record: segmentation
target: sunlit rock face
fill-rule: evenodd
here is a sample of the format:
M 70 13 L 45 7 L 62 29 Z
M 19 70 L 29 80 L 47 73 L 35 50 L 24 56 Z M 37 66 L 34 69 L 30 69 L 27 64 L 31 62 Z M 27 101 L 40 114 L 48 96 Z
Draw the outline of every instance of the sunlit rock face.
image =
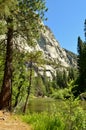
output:
M 65 69 L 69 67 L 73 67 L 76 68 L 77 66 L 77 55 L 76 55 L 73 53 L 65 49 L 64 49 L 61 47 L 59 42 L 57 41 L 52 32 L 49 28 L 50 27 L 44 26 L 44 29 L 41 31 L 40 38 L 37 42 L 37 44 L 35 48 L 35 50 L 33 47 L 29 47 L 27 44 L 26 40 L 20 36 L 17 37 L 16 40 L 14 38 L 14 44 L 17 43 L 18 48 L 22 51 L 24 50 L 29 52 L 38 51 L 42 51 L 43 53 L 43 57 L 46 61 L 45 65 L 42 66 L 44 67 L 39 67 L 36 69 L 34 69 L 35 71 L 37 76 L 37 73 L 39 73 L 42 75 L 43 75 L 45 70 L 47 76 L 51 78 L 52 78 L 53 75 L 55 75 L 57 70 L 61 70 Z M 5 37 L 4 35 L 3 35 L 1 36 L 0 37 L 0 41 L 6 38 Z M 37 72 L 36 71 L 36 70 L 39 71 Z
M 60 44 L 59 43 L 55 38 L 51 30 L 46 26 L 44 26 L 44 31 L 42 31 L 40 38 L 36 47 L 37 50 L 41 50 L 43 52 L 44 58 L 45 58 L 47 62 L 44 68 L 46 69 L 46 74 L 48 77 L 52 77 L 53 73 L 55 75 L 57 70 L 61 70 L 65 69 L 69 67 L 73 67 L 76 68 L 77 66 L 77 56 L 73 53 L 65 49 L 61 48 Z M 39 70 L 41 69 L 38 69 L 40 74 L 43 74 L 43 69 Z
M 76 67 L 77 65 L 76 60 L 77 56 L 70 52 L 62 48 L 61 48 L 59 43 L 55 38 L 53 34 L 50 29 L 46 26 L 45 25 L 45 30 L 46 31 L 42 32 L 41 37 L 39 41 L 39 45 L 40 47 L 43 51 L 46 59 L 53 61 L 55 61 L 55 63 L 59 64 L 64 67 L 69 67 L 71 66 Z
M 43 76 L 44 74 L 44 70 L 45 72 L 47 77 L 51 78 L 52 80 L 52 77 L 56 75 L 56 71 L 60 70 L 61 72 L 64 68 L 65 69 L 69 67 L 73 67 L 76 68 L 77 66 L 77 56 L 73 53 L 65 49 L 64 49 L 61 47 L 59 42 L 57 41 L 52 32 L 49 28 L 50 27 L 44 26 L 44 29 L 41 31 L 39 32 L 41 32 L 40 37 L 38 41 L 36 41 L 37 45 L 36 44 L 35 48 L 31 47 L 28 46 L 26 41 L 22 38 L 21 37 L 21 36 L 17 38 L 18 45 L 21 44 L 22 44 L 23 51 L 24 49 L 29 52 L 33 51 L 31 52 L 38 51 L 42 51 L 43 53 L 43 59 L 45 59 L 46 60 L 45 65 L 39 67 L 35 66 L 37 67 L 34 67 L 34 69 L 36 73 L 37 76 L 37 72 L 38 73 Z

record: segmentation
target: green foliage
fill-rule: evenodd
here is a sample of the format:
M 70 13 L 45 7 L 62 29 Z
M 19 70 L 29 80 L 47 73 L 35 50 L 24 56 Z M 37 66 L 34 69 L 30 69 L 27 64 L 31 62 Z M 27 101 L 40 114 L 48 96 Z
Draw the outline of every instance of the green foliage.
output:
M 76 80 L 78 76 L 78 70 L 75 68 L 72 67 L 68 68 L 68 81 L 72 80 Z
M 85 110 L 82 109 L 82 107 L 80 107 L 79 100 L 75 100 L 72 98 L 68 100 L 63 103 L 64 102 L 60 102 L 58 105 L 52 104 L 52 112 L 48 113 L 49 112 L 37 113 L 31 113 L 33 114 L 27 113 L 29 114 L 20 116 L 20 118 L 22 118 L 24 122 L 26 122 L 32 125 L 34 130 L 41 130 L 39 129 L 44 130 L 85 130 L 86 128 L 86 114 Z
M 33 125 L 34 130 L 59 130 L 57 129 L 62 130 L 64 130 L 64 125 L 62 121 L 63 120 L 60 120 L 58 115 L 52 115 L 54 114 L 49 115 L 48 113 L 43 113 L 39 114 L 35 113 L 34 114 L 26 116 L 22 116 L 22 117 L 24 121 Z
M 12 12 L 15 8 L 17 3 L 17 0 L 13 1 L 15 0 L 4 0 L 4 3 L 3 0 L 0 0 L 0 18 L 4 19 L 4 16 L 8 16 L 11 15 L 11 10 Z
M 43 55 L 42 51 L 35 51 L 35 49 L 33 53 L 33 51 L 27 53 L 27 56 L 26 61 L 30 63 L 31 61 L 33 65 L 32 67 L 34 67 L 34 63 L 36 67 L 37 65 L 37 67 L 43 65 L 44 64 Z
M 56 79 L 55 78 L 57 86 L 59 86 L 59 88 L 66 88 L 67 87 L 67 83 L 71 81 L 71 80 L 75 80 L 76 79 L 78 74 L 77 73 L 77 69 L 75 69 L 71 67 L 69 68 L 66 69 L 68 70 L 58 71 L 57 70 Z
M 79 94 L 86 91 L 86 43 L 81 40 L 79 36 L 78 41 L 78 66 L 79 76 L 77 80 L 78 85 L 76 89 L 77 89 L 77 94 Z
M 7 28 L 5 27 L 5 23 L 6 24 L 4 20 L 0 21 L 0 35 L 2 35 L 7 32 Z
M 18 75 L 17 73 L 15 69 L 16 69 L 15 67 L 13 68 L 11 67 L 14 66 L 12 61 L 14 57 L 13 58 L 13 54 L 15 50 L 15 48 L 19 50 L 18 51 L 23 47 L 25 42 L 27 44 L 30 46 L 34 45 L 40 34 L 40 30 L 42 27 L 41 19 L 42 20 L 43 20 L 45 11 L 47 11 L 46 7 L 45 6 L 45 0 L 32 0 L 34 1 L 28 0 L 9 0 L 5 0 L 4 2 L 1 0 L 0 3 L 0 35 L 2 35 L 6 36 L 6 43 L 7 41 L 6 48 L 6 54 L 4 76 L 3 85 L 1 91 L 1 97 L 2 97 L 0 105 L 1 109 L 4 107 L 10 107 L 11 109 L 11 106 L 6 106 L 12 103 L 8 103 L 12 100 L 10 99 L 11 95 L 12 97 L 14 96 L 15 99 L 19 97 L 16 97 L 22 93 L 20 91 L 23 85 L 27 87 L 27 83 L 23 80 L 27 79 L 27 76 L 22 74 L 23 72 L 24 74 L 24 64 L 21 65 L 20 61 L 17 61 L 18 69 Z M 17 94 L 15 97 L 11 92 L 11 88 L 14 93 L 18 93 Z M 11 80 L 12 82 L 14 87 L 12 89 Z M 29 82 L 29 87 L 31 83 L 31 79 Z M 15 77 L 12 77 L 12 72 L 14 71 L 13 76 Z M 22 44 L 20 38 L 20 36 L 22 40 Z M 7 90 L 8 87 L 8 91 L 4 91 Z M 3 101 L 3 97 L 5 101 Z M 19 77 L 19 82 L 18 80 Z M 20 53 L 19 51 L 18 53 Z M 39 53 L 38 55 L 40 55 Z M 17 60 L 17 58 L 15 59 Z M 20 67 L 19 65 L 20 63 Z M 6 96 L 7 98 L 5 98 Z M 22 50 L 23 52 L 23 49 Z M 25 51 L 24 52 L 25 54 Z M 31 55 L 32 57 L 32 54 Z M 37 57 L 37 54 L 36 55 Z M 7 96 L 8 94 L 8 97 Z
M 55 89 L 51 95 L 51 97 L 53 97 L 55 99 L 64 99 L 62 100 L 67 99 L 68 99 L 72 97 L 73 96 L 72 89 L 74 89 L 76 87 L 75 82 L 76 81 L 72 80 L 68 83 L 67 82 L 67 87 L 63 89 L 56 89 L 58 90 Z
M 42 96 L 46 95 L 46 89 L 43 83 L 41 76 L 37 76 L 36 78 L 35 76 L 33 83 L 31 91 L 33 88 L 34 93 L 32 93 L 36 96 Z
M 51 95 L 52 98 L 56 99 L 60 99 L 64 100 L 65 99 L 69 99 L 71 95 L 70 90 L 71 89 L 65 88 L 63 89 L 59 89 L 54 91 Z
M 27 70 L 26 71 L 25 58 L 26 57 L 25 54 L 21 53 L 17 53 L 17 49 L 15 52 L 17 54 L 13 55 L 15 56 L 13 62 L 13 66 L 14 70 L 13 70 L 12 85 L 12 104 L 14 105 L 16 100 L 16 96 L 18 92 L 19 86 L 20 88 L 19 92 L 20 91 L 19 93 L 18 102 L 18 103 L 24 99 L 26 94 L 25 95 L 28 85 L 29 85 L 29 81 L 28 80 L 29 74 Z
M 85 119 L 86 121 L 86 119 L 85 115 L 86 117 L 85 112 L 82 107 L 79 106 L 79 100 L 76 99 L 75 101 L 73 98 L 70 98 L 68 102 L 67 100 L 66 106 L 67 104 L 66 108 L 67 106 L 67 114 L 64 115 L 66 119 L 65 121 L 66 121 L 65 129 L 72 130 L 85 130 L 86 126 Z
M 63 76 L 63 72 L 58 71 L 56 75 L 56 81 L 59 87 L 60 88 L 64 88 L 63 83 L 64 81 Z M 66 82 L 66 81 L 65 80 L 65 82 Z
M 6 49 L 4 43 L 3 45 L 0 41 L 0 90 L 1 88 L 1 87 L 3 79 L 4 68 L 5 58 L 5 52 L 6 54 L 5 49 Z M 3 42 L 4 42 L 4 41 L 3 40 Z
M 42 54 L 39 50 L 39 52 L 37 51 L 33 53 L 32 52 L 28 54 L 22 53 L 20 52 L 19 54 L 16 49 L 15 52 L 14 56 L 13 60 L 14 58 L 13 63 L 13 69 L 14 67 L 12 82 L 12 102 L 13 106 L 17 107 L 13 104 L 16 104 L 18 108 L 19 104 L 20 106 L 19 110 L 20 108 L 21 110 L 21 105 L 23 106 L 24 104 L 25 99 L 27 94 L 30 81 L 29 78 L 30 80 L 30 69 L 32 69 L 31 87 L 30 90 L 31 88 L 30 93 L 31 95 L 40 96 L 44 96 L 46 92 L 46 90 L 42 80 L 40 76 L 34 77 L 34 63 L 36 67 L 36 63 L 38 66 L 42 64 L 42 60 L 43 61 L 41 57 Z M 30 66 L 30 62 L 32 62 L 32 66 Z M 24 102 L 21 104 L 22 100 Z M 17 101 L 17 105 L 16 103 Z

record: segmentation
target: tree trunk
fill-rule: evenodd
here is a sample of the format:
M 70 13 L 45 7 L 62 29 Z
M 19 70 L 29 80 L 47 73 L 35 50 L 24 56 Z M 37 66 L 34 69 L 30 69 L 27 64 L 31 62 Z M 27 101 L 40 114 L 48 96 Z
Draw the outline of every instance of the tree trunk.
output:
M 32 82 L 32 60 L 30 63 L 30 71 L 29 84 L 27 94 L 25 104 L 24 103 L 23 113 L 25 113 L 27 108 L 28 100 L 30 93 Z
M 11 90 L 12 84 L 12 60 L 13 46 L 13 27 L 12 23 L 13 25 L 13 20 L 10 18 L 8 18 L 7 21 L 8 30 L 7 35 L 7 41 L 6 54 L 6 58 L 4 72 L 3 82 L 0 95 L 0 109 L 8 109 L 8 111 L 11 107 L 11 95 L 12 91 L 11 93 L 12 88 Z

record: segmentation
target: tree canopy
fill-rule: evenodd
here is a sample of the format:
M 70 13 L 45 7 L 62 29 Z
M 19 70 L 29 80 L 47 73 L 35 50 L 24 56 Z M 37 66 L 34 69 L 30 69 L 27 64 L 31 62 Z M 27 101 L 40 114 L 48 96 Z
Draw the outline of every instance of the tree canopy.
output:
M 44 14 L 47 9 L 46 8 L 45 4 L 45 0 L 14 0 L 4 0 L 4 2 L 1 0 L 0 3 L 0 35 L 4 35 L 6 40 L 4 43 L 6 44 L 6 52 L 5 61 L 4 72 L 3 81 L 1 89 L 0 98 L 0 109 L 1 109 L 5 108 L 10 109 L 11 105 L 11 101 L 12 91 L 11 93 L 12 85 L 12 81 L 13 67 L 12 63 L 13 59 L 13 56 L 14 46 L 21 46 L 25 43 L 23 41 L 23 44 L 16 42 L 15 43 L 15 39 L 21 37 L 25 40 L 27 44 L 32 46 L 35 42 L 34 37 L 36 40 L 39 36 L 40 32 L 40 28 L 42 27 L 42 22 L 40 21 L 44 19 Z

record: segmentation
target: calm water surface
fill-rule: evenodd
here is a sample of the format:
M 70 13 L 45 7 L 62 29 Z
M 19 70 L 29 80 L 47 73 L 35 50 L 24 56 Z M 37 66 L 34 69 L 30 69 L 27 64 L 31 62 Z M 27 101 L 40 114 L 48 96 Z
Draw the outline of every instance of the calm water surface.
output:
M 62 101 L 61 100 L 55 100 L 50 98 L 34 98 L 34 99 L 31 99 L 29 100 L 28 108 L 30 112 L 44 112 L 44 111 L 50 112 L 51 111 L 52 112 L 53 110 L 58 108 L 58 105 L 59 105 L 60 108 L 60 105 L 62 105 Z M 57 105 L 57 104 L 59 104 Z
M 66 110 L 66 106 L 65 101 L 59 100 L 61 99 L 56 100 L 49 98 L 43 98 L 39 97 L 41 98 L 35 98 L 29 99 L 29 101 L 28 108 L 29 112 L 33 113 L 31 112 L 42 112 L 46 111 L 50 113 L 51 112 L 55 110 L 56 111 Z M 81 107 L 82 105 L 85 110 L 86 110 L 86 101 L 83 102 L 83 101 L 80 103 Z

